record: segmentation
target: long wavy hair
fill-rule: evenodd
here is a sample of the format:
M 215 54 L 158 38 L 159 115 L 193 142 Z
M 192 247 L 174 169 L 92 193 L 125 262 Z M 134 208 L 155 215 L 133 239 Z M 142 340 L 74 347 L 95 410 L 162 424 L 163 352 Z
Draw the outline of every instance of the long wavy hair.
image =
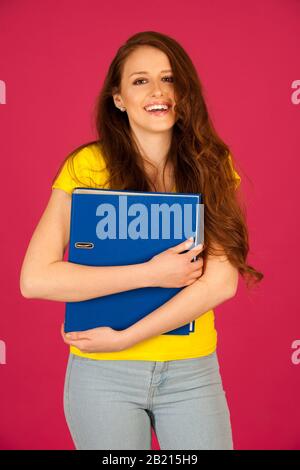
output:
M 247 259 L 249 248 L 249 236 L 246 221 L 246 210 L 233 171 L 235 164 L 232 152 L 217 133 L 210 118 L 203 94 L 203 88 L 194 65 L 188 55 L 179 43 L 168 35 L 152 31 L 144 31 L 133 35 L 120 47 L 111 63 L 102 88 L 97 98 L 93 112 L 98 139 L 81 145 L 65 157 L 53 181 L 54 182 L 66 160 L 71 160 L 71 170 L 76 181 L 82 184 L 74 169 L 73 159 L 80 150 L 90 144 L 97 144 L 105 161 L 109 176 L 107 183 L 110 188 L 128 190 L 151 191 L 155 190 L 155 183 L 151 182 L 143 168 L 142 157 L 132 135 L 127 113 L 122 112 L 115 106 L 112 95 L 120 92 L 121 78 L 124 64 L 129 55 L 140 46 L 152 46 L 162 51 L 168 56 L 173 74 L 176 122 L 173 127 L 171 142 L 166 162 L 170 161 L 174 170 L 174 177 L 177 192 L 192 193 L 202 193 L 205 206 L 204 249 L 201 254 L 205 262 L 209 254 L 217 256 L 224 250 L 228 259 L 237 269 L 246 282 L 247 287 L 262 280 L 264 275 L 248 264 Z M 219 245 L 223 247 L 221 251 L 215 248 Z M 90 187 L 98 187 L 94 181 Z

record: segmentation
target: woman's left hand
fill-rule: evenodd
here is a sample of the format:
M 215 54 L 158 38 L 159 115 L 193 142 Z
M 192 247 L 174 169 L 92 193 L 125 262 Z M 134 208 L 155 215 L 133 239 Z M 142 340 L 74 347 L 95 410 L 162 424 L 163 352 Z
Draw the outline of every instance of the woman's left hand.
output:
M 99 327 L 84 331 L 65 333 L 64 330 L 64 323 L 61 326 L 61 332 L 63 339 L 66 344 L 74 346 L 85 353 L 104 352 L 112 352 L 121 351 L 128 347 L 125 340 L 124 330 L 119 331 L 108 327 Z

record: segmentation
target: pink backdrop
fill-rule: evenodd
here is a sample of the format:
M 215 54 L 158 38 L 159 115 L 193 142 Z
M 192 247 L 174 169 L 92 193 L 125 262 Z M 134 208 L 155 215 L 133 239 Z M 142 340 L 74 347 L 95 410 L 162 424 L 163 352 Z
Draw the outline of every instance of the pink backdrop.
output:
M 63 386 L 68 350 L 59 333 L 64 314 L 64 303 L 22 298 L 19 289 L 19 273 L 28 242 L 50 196 L 52 178 L 65 155 L 78 145 L 94 138 L 92 108 L 108 67 L 118 47 L 132 34 L 144 30 L 155 30 L 171 35 L 183 45 L 196 65 L 203 83 L 210 112 L 220 135 L 231 147 L 237 162 L 246 201 L 251 247 L 249 262 L 266 275 L 258 290 L 249 293 L 241 279 L 237 297 L 215 309 L 220 367 L 231 413 L 235 449 L 300 449 L 299 421 L 300 324 L 297 300 L 298 282 L 298 229 L 300 81 L 299 70 L 299 31 L 300 3 L 295 0 L 272 0 L 245 2 L 237 0 L 191 1 L 179 3 L 120 1 L 111 2 L 63 0 L 59 2 L 31 0 L 0 2 L 1 84 L 1 220 L 2 234 L 0 348 L 1 406 L 0 449 L 74 449 L 63 413 Z M 153 449 L 160 448 L 153 433 Z

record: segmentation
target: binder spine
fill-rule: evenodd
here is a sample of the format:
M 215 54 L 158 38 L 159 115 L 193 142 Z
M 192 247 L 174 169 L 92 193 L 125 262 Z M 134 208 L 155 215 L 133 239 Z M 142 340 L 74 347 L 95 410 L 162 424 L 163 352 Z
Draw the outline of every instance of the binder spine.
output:
M 198 209 L 196 217 L 196 227 L 197 231 L 196 234 L 195 245 L 197 245 L 201 243 L 204 243 L 204 204 L 202 203 L 198 203 Z M 191 321 L 189 325 L 189 330 L 190 332 L 194 332 L 195 328 L 195 319 L 192 323 Z M 196 257 L 192 258 L 195 262 L 196 258 Z
M 197 237 L 196 244 L 204 243 L 204 205 L 205 204 L 201 203 L 197 205 L 199 206 L 198 214 L 197 228 L 198 227 L 197 233 Z

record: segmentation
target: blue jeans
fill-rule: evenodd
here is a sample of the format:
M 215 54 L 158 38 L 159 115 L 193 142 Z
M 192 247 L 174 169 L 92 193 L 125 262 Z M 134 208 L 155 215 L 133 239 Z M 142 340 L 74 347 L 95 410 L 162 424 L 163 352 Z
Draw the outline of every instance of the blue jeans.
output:
M 96 450 L 102 449 L 111 450 L 116 449 L 151 450 L 151 425 L 155 431 L 161 450 L 172 450 L 233 449 L 230 415 L 220 374 L 217 352 L 208 355 L 190 359 L 166 361 L 124 360 L 97 360 L 81 357 L 70 353 L 66 373 L 64 391 L 64 412 L 70 432 L 77 450 L 91 449 Z

